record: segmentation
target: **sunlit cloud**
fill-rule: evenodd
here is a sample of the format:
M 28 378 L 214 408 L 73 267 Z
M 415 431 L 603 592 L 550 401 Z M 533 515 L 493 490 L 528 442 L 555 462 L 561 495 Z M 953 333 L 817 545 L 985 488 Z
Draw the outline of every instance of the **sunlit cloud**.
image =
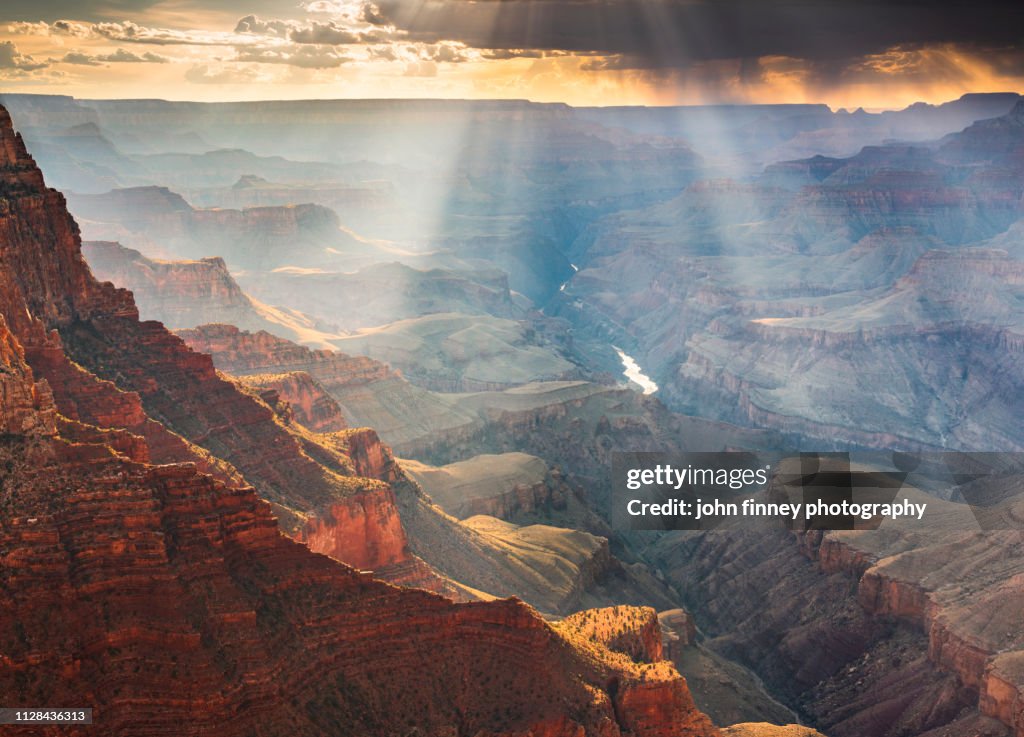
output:
M 7 29 L 9 33 L 20 35 L 51 36 L 56 35 L 86 37 L 92 35 L 92 29 L 90 25 L 66 20 L 59 20 L 51 23 L 43 22 L 16 22 L 8 25 Z
M 13 42 L 9 41 L 0 42 L 0 70 L 24 72 L 30 72 L 48 67 L 48 63 L 44 61 L 38 61 L 30 55 L 21 53 Z
M 21 22 L 8 25 L 9 33 L 21 35 L 52 36 L 69 36 L 79 38 L 100 38 L 125 43 L 150 44 L 156 45 L 221 46 L 247 45 L 255 42 L 249 34 L 204 29 L 188 30 L 148 27 L 128 20 L 119 22 L 82 23 L 70 20 L 60 20 L 51 23 L 37 22 Z
M 307 13 L 316 14 L 331 15 L 340 20 L 344 20 L 351 23 L 356 22 L 367 23 L 373 25 L 388 25 L 387 20 L 376 3 L 363 0 L 316 0 L 301 5 Z
M 131 43 L 165 45 L 229 45 L 246 44 L 250 41 L 243 35 L 216 31 L 198 30 L 181 31 L 172 29 L 145 27 L 130 21 L 117 23 L 97 23 L 92 25 L 93 33 L 111 40 Z
M 235 65 L 214 65 L 201 64 L 190 67 L 185 74 L 185 78 L 188 82 L 196 84 L 221 85 L 246 85 L 268 81 L 260 73 L 256 67 Z
M 248 34 L 277 36 L 286 39 L 295 28 L 295 24 L 287 21 L 275 19 L 266 20 L 253 15 L 247 15 L 239 20 L 234 30 L 235 34 Z
M 284 49 L 276 48 L 269 49 L 257 48 L 250 48 L 239 50 L 235 61 L 280 64 L 285 64 L 303 68 L 317 69 L 332 68 L 338 67 L 352 59 L 340 53 L 333 46 L 307 46 L 303 45 Z
M 290 39 L 296 43 L 329 44 L 337 45 L 367 43 L 377 43 L 393 38 L 396 34 L 383 32 L 375 28 L 364 31 L 341 25 L 332 21 L 321 23 L 315 22 L 307 26 L 294 28 L 289 35 Z
M 72 64 L 90 66 L 101 66 L 107 63 L 170 63 L 172 59 L 149 52 L 138 54 L 119 48 L 113 53 L 93 55 L 79 51 L 73 51 L 66 53 L 61 59 L 50 61 Z

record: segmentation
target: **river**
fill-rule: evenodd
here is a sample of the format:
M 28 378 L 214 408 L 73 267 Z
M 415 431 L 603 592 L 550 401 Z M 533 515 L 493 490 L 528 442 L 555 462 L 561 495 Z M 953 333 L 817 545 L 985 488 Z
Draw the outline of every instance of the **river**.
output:
M 631 381 L 641 387 L 643 394 L 647 395 L 652 394 L 658 391 L 658 386 L 649 376 L 645 375 L 636 360 L 617 347 L 612 346 L 618 355 L 624 367 L 623 374 Z

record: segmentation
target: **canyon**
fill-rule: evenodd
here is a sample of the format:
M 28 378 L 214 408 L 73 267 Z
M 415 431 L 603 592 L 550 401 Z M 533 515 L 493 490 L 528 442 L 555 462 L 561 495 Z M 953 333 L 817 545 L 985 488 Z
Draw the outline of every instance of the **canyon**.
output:
M 633 356 L 659 386 L 658 397 L 675 410 L 790 434 L 819 447 L 936 447 L 1017 450 L 1021 444 L 1015 421 L 1020 381 L 1015 372 L 1019 232 L 1024 175 L 1020 155 L 1024 145 L 1024 105 L 1018 103 L 1006 113 L 921 145 L 872 145 L 847 158 L 816 157 L 772 164 L 749 180 L 715 179 L 694 183 L 672 200 L 606 217 L 589 225 L 588 236 L 576 240 L 568 254 L 582 267 L 545 309 L 572 322 L 586 336 L 606 336 Z
M 610 456 L 619 450 L 836 449 L 1019 451 L 1024 103 L 1007 93 L 875 114 L 805 106 L 586 109 L 518 103 L 340 101 L 195 106 L 157 101 L 90 101 L 5 95 L 47 173 L 60 181 L 87 241 L 77 253 L 77 227 L 9 130 L 4 137 L 5 246 L 0 296 L 0 403 L 18 501 L 89 497 L 97 515 L 19 507 L 14 561 L 41 581 L 60 544 L 73 559 L 58 576 L 69 609 L 82 597 L 79 569 L 107 571 L 111 560 L 150 551 L 160 579 L 190 592 L 142 591 L 166 610 L 193 667 L 220 693 L 195 708 L 217 725 L 259 686 L 293 702 L 282 721 L 240 723 L 240 733 L 331 732 L 310 714 L 319 710 L 376 735 L 419 723 L 439 734 L 705 734 L 763 737 L 1007 737 L 1024 735 L 1020 531 L 980 529 L 954 483 L 929 489 L 927 525 L 884 525 L 874 532 L 626 533 L 610 526 Z M 27 697 L 55 684 L 26 681 L 35 652 L 57 652 L 68 683 L 84 673 L 123 734 L 133 713 L 159 720 L 191 703 L 150 700 L 175 661 L 157 656 L 152 674 L 137 655 L 164 632 L 133 599 L 123 613 L 93 588 L 82 638 L 114 637 L 114 645 L 73 645 L 54 619 L 10 646 L 9 681 Z M 134 712 L 112 695 L 135 666 L 148 675 L 126 698 L 149 706 Z M 207 580 L 183 561 L 200 559 L 205 545 L 225 551 Z M 162 531 L 146 530 L 150 517 L 103 505 L 107 494 L 155 514 Z M 113 636 L 92 628 L 106 616 L 130 618 Z M 61 542 L 78 533 L 106 540 L 103 554 L 84 544 Z M 390 706 L 407 682 L 414 693 L 407 710 Z M 105 535 L 84 525 L 93 517 L 121 526 Z M 434 691 L 427 672 L 463 685 Z M 46 470 L 34 482 L 22 455 Z
M 365 434 L 340 438 L 336 447 L 287 428 L 268 405 L 215 373 L 209 358 L 189 350 L 158 322 L 141 323 L 130 293 L 95 281 L 82 257 L 78 230 L 58 192 L 48 189 L 5 110 L 0 109 L 0 312 L 10 321 L 0 329 L 5 424 L 2 546 L 4 557 L 0 681 L 9 701 L 90 702 L 106 734 L 200 733 L 214 728 L 221 734 L 328 734 L 340 729 L 382 735 L 414 724 L 434 733 L 707 735 L 715 729 L 693 706 L 684 681 L 667 662 L 646 666 L 593 642 L 584 648 L 569 626 L 555 630 L 517 599 L 459 605 L 430 593 L 391 587 L 284 537 L 271 510 L 247 481 L 294 515 L 301 506 L 359 494 L 380 498 L 386 482 L 353 475 L 357 471 L 389 476 L 386 460 Z

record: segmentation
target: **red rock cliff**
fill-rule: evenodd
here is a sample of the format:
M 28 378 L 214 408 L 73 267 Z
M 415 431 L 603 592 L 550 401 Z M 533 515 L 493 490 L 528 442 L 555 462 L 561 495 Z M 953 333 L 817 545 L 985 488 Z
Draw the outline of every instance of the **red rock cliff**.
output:
M 320 445 L 315 437 L 288 428 L 271 408 L 217 373 L 209 357 L 192 351 L 157 322 L 139 322 L 131 293 L 94 280 L 82 257 L 77 227 L 64 208 L 62 195 L 45 188 L 39 173 L 9 124 L 0 132 L 4 161 L 0 161 L 3 199 L 0 203 L 0 253 L 7 268 L 0 270 L 0 309 L 16 318 L 11 331 L 23 341 L 27 363 L 53 388 L 57 409 L 65 416 L 104 428 L 125 430 L 148 439 L 154 462 L 192 461 L 231 484 L 252 483 L 263 497 L 275 503 L 283 520 L 348 519 L 336 509 L 350 504 L 359 509 L 368 497 L 379 494 L 378 507 L 394 503 L 387 486 L 360 480 L 342 445 Z M 374 560 L 400 558 L 401 549 L 356 556 L 348 562 L 367 568 Z M 370 537 L 382 540 L 396 539 L 389 527 Z

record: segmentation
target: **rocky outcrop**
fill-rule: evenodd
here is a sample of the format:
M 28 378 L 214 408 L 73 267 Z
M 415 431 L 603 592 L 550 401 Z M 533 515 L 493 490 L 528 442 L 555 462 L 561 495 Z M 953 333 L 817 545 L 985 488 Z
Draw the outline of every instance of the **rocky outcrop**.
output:
M 778 726 L 765 723 L 748 723 L 733 725 L 722 730 L 723 737 L 825 737 L 821 733 L 809 728 L 797 725 Z
M 342 235 L 336 214 L 327 208 L 311 204 L 250 208 L 242 210 L 220 209 L 195 209 L 178 194 L 164 187 L 149 186 L 114 190 L 100 195 L 74 195 L 70 202 L 71 209 L 83 220 L 90 240 L 118 240 L 158 255 L 178 259 L 200 259 L 219 254 L 236 268 L 273 268 L 296 262 L 302 266 L 324 264 L 323 246 L 341 246 Z
M 558 469 L 550 469 L 545 461 L 535 456 L 515 452 L 498 455 L 485 454 L 438 468 L 414 461 L 402 461 L 402 467 L 445 511 L 461 519 L 477 515 L 484 515 L 510 520 L 547 509 L 564 510 L 574 492 Z
M 313 432 L 331 432 L 346 429 L 347 424 L 337 403 L 324 389 L 320 384 L 304 371 L 293 371 L 285 373 L 247 375 L 241 379 L 242 383 L 259 391 L 263 399 L 273 406 L 278 402 L 286 402 L 294 419 Z M 268 401 L 268 394 L 272 395 L 274 401 Z
M 650 607 L 617 606 L 608 608 L 587 610 L 570 616 L 563 620 L 562 626 L 572 628 L 583 637 L 594 642 L 599 642 L 615 652 L 621 652 L 637 662 L 654 663 L 664 659 L 661 631 L 657 613 Z
M 24 435 L 33 434 L 51 435 L 56 433 L 56 410 L 48 383 L 36 382 L 31 370 L 25 362 L 23 349 L 8 329 L 2 315 L 0 315 L 0 434 Z
M 359 492 L 333 504 L 319 516 L 308 519 L 298 536 L 311 550 L 328 555 L 360 569 L 375 571 L 405 561 L 410 557 L 406 536 L 390 489 Z
M 663 660 L 660 633 L 656 612 L 650 608 L 617 606 L 578 613 L 559 622 L 557 628 L 569 638 L 605 647 L 626 657 L 629 661 L 639 664 L 641 676 L 639 683 L 625 684 L 614 680 L 610 686 L 616 712 L 630 715 L 624 719 L 624 725 L 633 732 L 668 737 L 679 734 L 700 734 L 713 729 L 708 718 L 696 711 L 691 695 L 684 679 L 670 677 L 676 670 L 668 661 Z M 673 726 L 670 714 L 676 709 L 692 710 L 696 716 L 686 727 Z
M 229 324 L 208 324 L 189 330 L 176 331 L 193 350 L 214 356 L 218 369 L 240 376 L 288 371 L 301 371 L 307 373 L 329 392 L 391 378 L 395 374 L 385 365 L 368 357 L 351 356 L 332 350 L 312 350 L 264 331 L 250 332 Z
M 709 719 L 697 710 L 683 678 L 671 678 L 677 672 L 669 662 L 662 661 L 642 668 L 639 682 L 618 685 L 615 701 L 616 712 L 622 714 L 624 727 L 635 734 L 649 734 L 653 737 L 674 737 L 678 735 L 700 735 L 714 730 Z M 689 712 L 692 716 L 688 723 L 682 725 L 676 724 L 673 714 L 681 711 Z
M 692 617 L 684 609 L 674 609 L 657 613 L 658 617 L 666 659 L 675 660 L 681 656 L 686 647 L 696 644 L 697 640 L 697 634 L 696 625 Z
M 171 327 L 190 327 L 212 321 L 210 314 L 222 314 L 226 317 L 252 309 L 252 305 L 229 274 L 223 259 L 215 257 L 194 261 L 162 261 L 145 258 L 138 250 L 125 248 L 118 243 L 103 241 L 83 242 L 83 253 L 97 278 L 131 290 L 142 316 L 164 322 Z M 206 311 L 206 320 L 201 316 Z
M 928 637 L 927 657 L 938 669 L 954 673 L 983 713 L 1006 724 L 1017 735 L 1024 734 L 1016 709 L 1024 684 L 1024 671 L 1017 667 L 1024 638 L 1018 618 L 1013 614 L 1024 600 L 1018 584 L 1024 575 L 1015 553 L 1021 542 L 1017 533 L 989 533 L 980 538 L 977 533 L 953 532 L 955 525 L 943 535 L 936 535 L 934 530 L 898 537 L 879 549 L 875 544 L 863 549 L 858 535 L 834 543 L 852 551 L 846 558 L 868 558 L 875 562 L 860 576 L 857 591 L 859 603 L 872 615 L 897 617 L 912 624 Z M 994 550 L 1002 551 L 997 560 L 992 560 Z M 857 576 L 858 567 L 848 572 Z
M 1024 655 L 1020 651 L 998 654 L 987 664 L 983 678 L 979 699 L 979 706 L 982 713 L 989 715 L 1012 728 L 1016 736 L 1024 733 L 1024 680 Z
M 276 308 L 253 299 L 244 293 L 229 272 L 226 263 L 219 256 L 190 261 L 170 261 L 148 258 L 136 250 L 123 247 L 118 243 L 102 241 L 83 242 L 83 251 L 96 277 L 131 290 L 142 318 L 157 320 L 173 328 L 189 328 L 208 323 L 226 323 L 255 331 L 266 330 L 301 342 L 320 347 L 327 345 L 334 334 L 323 330 L 312 318 L 292 310 Z

